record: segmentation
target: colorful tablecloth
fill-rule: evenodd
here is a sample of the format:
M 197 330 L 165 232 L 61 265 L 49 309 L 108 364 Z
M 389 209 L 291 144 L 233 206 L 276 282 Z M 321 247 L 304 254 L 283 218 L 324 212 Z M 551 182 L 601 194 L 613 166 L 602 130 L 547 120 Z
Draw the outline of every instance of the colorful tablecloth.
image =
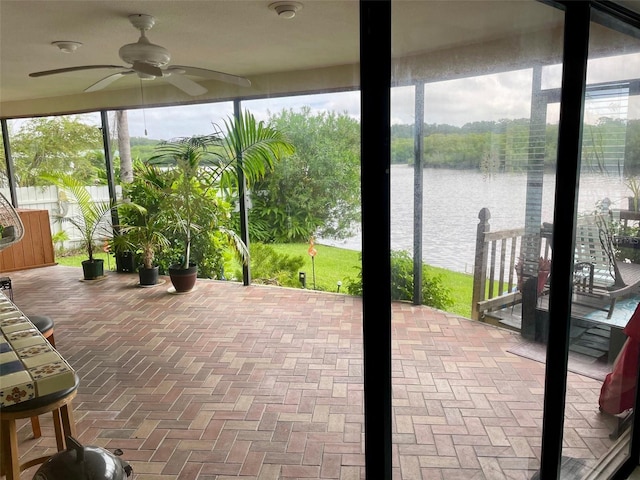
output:
M 75 385 L 75 374 L 72 368 L 30 321 L 4 294 L 0 293 L 0 408 L 66 389 Z

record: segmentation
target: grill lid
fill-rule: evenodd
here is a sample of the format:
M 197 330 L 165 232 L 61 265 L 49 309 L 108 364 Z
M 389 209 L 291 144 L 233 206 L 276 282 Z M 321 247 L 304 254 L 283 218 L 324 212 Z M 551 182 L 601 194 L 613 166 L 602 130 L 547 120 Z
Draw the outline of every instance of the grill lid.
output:
M 94 446 L 83 446 L 74 438 L 70 436 L 66 437 L 67 444 L 67 450 L 58 453 L 49 458 L 37 471 L 32 480 L 124 480 L 132 474 L 133 470 L 129 464 L 118 457 L 123 453 L 119 449 L 112 453 L 102 448 Z

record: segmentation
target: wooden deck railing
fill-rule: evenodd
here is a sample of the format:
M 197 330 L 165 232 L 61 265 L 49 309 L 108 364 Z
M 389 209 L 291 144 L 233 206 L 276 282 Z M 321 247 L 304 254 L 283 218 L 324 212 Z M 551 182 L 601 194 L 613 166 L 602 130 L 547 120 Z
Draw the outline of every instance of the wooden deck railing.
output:
M 487 313 L 521 301 L 521 292 L 516 288 L 518 281 L 516 270 L 516 266 L 521 257 L 522 245 L 525 234 L 525 228 L 510 229 L 492 232 L 490 228 L 489 220 L 491 216 L 488 208 L 483 208 L 478 215 L 479 221 L 477 229 L 472 304 L 472 319 L 481 320 Z M 546 239 L 542 238 L 541 256 L 548 259 L 550 246 Z

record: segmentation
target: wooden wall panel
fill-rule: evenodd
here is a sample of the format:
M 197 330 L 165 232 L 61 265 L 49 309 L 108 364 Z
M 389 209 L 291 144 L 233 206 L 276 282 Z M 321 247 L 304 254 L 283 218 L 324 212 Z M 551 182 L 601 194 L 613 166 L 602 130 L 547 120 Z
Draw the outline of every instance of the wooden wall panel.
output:
M 39 210 L 17 209 L 25 228 L 25 234 L 22 240 L 18 243 L 11 246 L 0 252 L 0 274 L 5 272 L 46 266 L 55 265 L 54 247 L 52 242 L 49 219 L 49 215 L 47 210 Z

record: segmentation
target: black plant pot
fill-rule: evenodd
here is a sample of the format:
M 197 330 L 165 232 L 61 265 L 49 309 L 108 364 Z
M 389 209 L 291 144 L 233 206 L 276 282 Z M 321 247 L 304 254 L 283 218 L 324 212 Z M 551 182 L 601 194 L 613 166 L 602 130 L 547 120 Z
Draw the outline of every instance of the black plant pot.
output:
M 158 266 L 148 269 L 143 266 L 138 268 L 139 277 L 139 281 L 140 285 L 145 286 L 149 286 L 158 284 L 159 274 L 159 268 Z
M 115 253 L 116 267 L 116 271 L 123 273 L 132 273 L 136 271 L 135 258 L 135 253 L 128 251 L 123 252 Z
M 191 291 L 195 285 L 197 277 L 197 265 L 191 263 L 188 268 L 184 269 L 179 265 L 173 265 L 169 267 L 169 273 L 170 279 L 175 289 L 176 293 L 185 293 Z
M 100 278 L 104 276 L 104 259 L 95 259 L 92 261 L 88 260 L 82 261 L 83 274 L 85 280 L 94 280 Z

